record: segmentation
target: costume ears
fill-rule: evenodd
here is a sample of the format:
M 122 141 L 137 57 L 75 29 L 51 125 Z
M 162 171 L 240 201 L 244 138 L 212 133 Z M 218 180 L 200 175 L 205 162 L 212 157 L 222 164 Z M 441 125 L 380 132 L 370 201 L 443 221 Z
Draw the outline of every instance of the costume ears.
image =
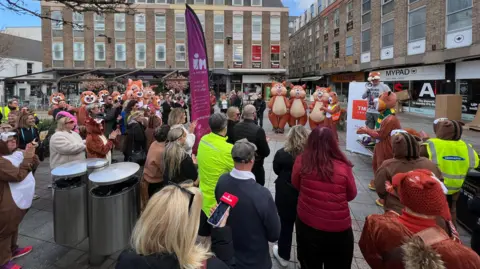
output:
M 282 84 L 285 88 L 287 85 L 287 81 L 283 81 Z
M 304 83 L 301 87 L 304 89 L 306 89 L 307 85 L 305 84 Z
M 149 87 L 153 89 L 158 87 L 158 85 L 152 85 Z
M 132 79 L 128 79 L 128 85 L 130 85 L 134 82 L 133 81 Z

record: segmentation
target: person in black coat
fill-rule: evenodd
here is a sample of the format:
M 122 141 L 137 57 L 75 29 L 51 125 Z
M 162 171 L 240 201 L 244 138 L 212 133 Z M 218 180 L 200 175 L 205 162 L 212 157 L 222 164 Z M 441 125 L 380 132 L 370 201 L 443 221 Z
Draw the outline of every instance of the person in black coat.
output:
M 137 111 L 132 113 L 128 120 L 128 124 L 126 134 L 125 144 L 123 154 L 124 152 L 124 161 L 128 161 L 133 151 L 138 151 L 142 150 L 147 151 L 146 144 L 147 141 L 145 133 L 145 128 L 143 124 L 145 120 L 144 113 L 143 111 Z
M 219 226 L 212 229 L 211 240 L 211 250 L 216 256 L 210 255 L 210 250 L 196 243 L 202 205 L 202 195 L 199 189 L 195 187 L 190 183 L 178 185 L 171 183 L 152 196 L 136 225 L 132 233 L 132 243 L 133 249 L 123 251 L 118 259 L 115 269 L 151 269 L 155 268 L 168 269 L 192 268 L 205 269 L 227 269 L 235 267 L 234 252 L 231 230 L 226 224 L 229 210 L 222 220 Z M 174 232 L 178 236 L 168 236 Z
M 167 123 L 168 121 L 168 117 L 172 108 L 173 104 L 172 99 L 171 101 L 171 96 L 169 92 L 168 91 L 165 95 L 165 99 L 163 103 L 161 104 L 162 112 L 162 121 L 163 123 Z
M 471 247 L 479 256 L 480 254 L 480 224 L 477 220 L 475 227 L 472 232 L 471 243 Z M 473 199 L 470 200 L 468 205 L 469 209 L 473 215 L 474 215 L 478 218 L 480 218 L 480 196 L 476 195 Z
M 254 101 L 254 105 L 256 109 L 257 117 L 257 122 L 263 129 L 263 115 L 266 108 L 266 104 L 261 95 L 259 95 L 257 99 Z
M 291 179 L 292 171 L 296 156 L 303 152 L 305 146 L 308 138 L 309 132 L 304 126 L 296 125 L 291 128 L 287 136 L 284 148 L 279 149 L 274 157 L 273 164 L 273 171 L 278 176 L 275 182 L 275 202 L 280 219 L 281 225 L 281 230 L 280 237 L 277 244 L 273 246 L 273 250 L 274 256 L 282 266 L 287 266 L 290 259 L 291 248 L 292 244 L 292 235 L 295 222 L 297 215 L 297 209 L 298 191 L 292 186 Z
M 255 124 L 256 112 L 256 108 L 252 105 L 246 105 L 243 110 L 243 121 L 235 125 L 234 130 L 233 137 L 233 141 L 235 142 L 241 139 L 246 138 L 250 142 L 255 144 L 257 148 L 254 165 L 252 169 L 252 172 L 255 176 L 257 183 L 264 186 L 265 180 L 264 160 L 270 153 L 269 147 L 265 132 L 261 127 Z
M 238 107 L 236 107 L 232 106 L 228 108 L 227 113 L 228 120 L 227 125 L 227 142 L 231 144 L 234 144 L 233 138 L 234 134 L 234 127 L 240 120 L 240 115 L 241 115 L 239 110 Z

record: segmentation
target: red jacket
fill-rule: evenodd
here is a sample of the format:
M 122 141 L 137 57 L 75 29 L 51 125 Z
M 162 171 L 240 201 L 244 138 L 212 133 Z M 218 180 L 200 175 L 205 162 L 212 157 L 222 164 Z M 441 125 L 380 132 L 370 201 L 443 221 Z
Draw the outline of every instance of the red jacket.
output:
M 334 168 L 334 175 L 332 179 L 320 179 L 316 173 L 305 174 L 301 172 L 302 166 L 302 154 L 296 158 L 292 173 L 292 184 L 300 192 L 297 207 L 297 213 L 298 217 L 302 222 L 315 229 L 328 232 L 339 232 L 347 230 L 351 227 L 351 220 L 348 202 L 354 199 L 357 194 L 357 190 L 351 167 L 346 164 L 339 161 L 333 161 Z

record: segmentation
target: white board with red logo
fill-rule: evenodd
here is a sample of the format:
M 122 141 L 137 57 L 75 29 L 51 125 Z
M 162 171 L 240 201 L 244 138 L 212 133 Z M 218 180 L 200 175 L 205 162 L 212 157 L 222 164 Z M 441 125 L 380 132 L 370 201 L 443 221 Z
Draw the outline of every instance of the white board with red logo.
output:
M 365 87 L 366 83 L 364 82 L 351 82 L 349 85 L 348 108 L 347 109 L 347 121 L 346 144 L 346 150 L 357 153 L 370 156 L 373 154 L 360 144 L 357 140 L 359 140 L 359 136 L 356 132 L 359 128 L 365 126 L 367 106 L 368 106 L 367 100 L 362 100 L 362 95 L 366 89 Z

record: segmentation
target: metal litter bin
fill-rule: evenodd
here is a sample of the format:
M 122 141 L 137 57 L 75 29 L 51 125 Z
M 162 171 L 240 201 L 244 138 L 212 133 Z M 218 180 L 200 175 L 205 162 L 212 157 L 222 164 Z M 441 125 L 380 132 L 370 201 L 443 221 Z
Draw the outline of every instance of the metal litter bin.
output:
M 467 175 L 467 176 L 461 190 L 460 191 L 460 195 L 457 202 L 457 220 L 459 224 L 460 224 L 469 231 L 472 232 L 477 225 L 478 217 L 470 211 L 468 206 L 468 202 L 476 196 L 480 196 L 480 170 L 471 169 Z
M 87 171 L 86 160 L 81 160 L 68 163 L 55 168 L 51 172 L 53 181 L 52 185 L 53 195 L 54 239 L 56 243 L 69 246 L 75 246 L 88 236 L 87 205 L 87 194 L 86 175 Z
M 94 265 L 102 262 L 104 257 L 112 254 L 127 247 L 130 241 L 131 233 L 136 222 L 140 211 L 139 194 L 139 179 L 135 174 L 139 171 L 140 167 L 138 164 L 130 162 L 114 163 L 99 171 L 97 171 L 89 175 L 89 179 L 95 187 L 91 189 L 89 194 L 91 202 L 89 220 L 89 231 L 90 263 Z

